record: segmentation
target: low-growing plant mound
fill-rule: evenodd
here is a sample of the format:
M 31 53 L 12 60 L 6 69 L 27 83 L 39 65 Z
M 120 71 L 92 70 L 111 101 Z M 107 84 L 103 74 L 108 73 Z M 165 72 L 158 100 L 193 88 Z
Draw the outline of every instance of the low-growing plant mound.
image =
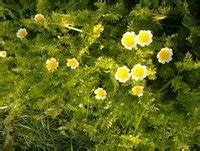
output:
M 40 0 L 36 1 L 28 0 L 3 0 L 1 7 L 1 20 L 0 83 L 0 148 L 7 150 L 127 150 L 165 150 L 198 149 L 199 129 L 200 73 L 199 50 L 200 32 L 198 6 L 197 0 L 187 1 L 176 0 L 132 1 L 125 0 L 97 2 L 90 0 Z

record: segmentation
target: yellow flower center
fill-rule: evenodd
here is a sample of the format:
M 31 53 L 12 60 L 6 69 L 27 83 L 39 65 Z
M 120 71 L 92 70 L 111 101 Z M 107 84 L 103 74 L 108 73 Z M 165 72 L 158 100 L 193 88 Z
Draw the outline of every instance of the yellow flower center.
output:
M 137 77 L 143 77 L 144 73 L 144 69 L 141 67 L 136 67 L 133 69 L 133 73 L 132 74 Z
M 47 68 L 54 69 L 57 67 L 57 62 L 55 60 L 51 60 L 48 64 L 47 66 L 49 67 Z
M 25 37 L 26 35 L 26 31 L 24 30 L 20 30 L 18 34 L 20 38 L 21 37 Z
M 141 94 L 143 90 L 141 86 L 136 86 L 132 88 L 132 90 L 133 94 L 137 95 Z
M 125 45 L 129 46 L 129 47 L 133 45 L 134 45 L 135 41 L 135 37 L 131 35 L 127 35 L 124 37 L 124 41 Z
M 70 61 L 69 59 L 69 66 L 73 67 L 77 67 L 78 63 L 75 59 L 71 59 Z
M 119 78 L 124 80 L 128 78 L 129 77 L 129 73 L 126 69 L 122 69 L 118 71 L 118 76 Z
M 38 21 L 39 22 L 44 20 L 44 16 L 42 15 L 36 15 L 35 17 L 36 21 Z
M 148 33 L 143 32 L 139 34 L 138 37 L 139 41 L 143 43 L 147 43 L 150 39 L 150 37 Z
M 165 50 L 161 50 L 159 53 L 159 58 L 162 60 L 168 60 L 168 59 L 170 56 L 170 54 L 168 50 L 164 49 Z
M 93 34 L 95 35 L 99 35 L 103 30 L 101 26 L 102 25 L 97 25 L 93 27 Z
M 97 96 L 102 97 L 106 96 L 105 95 L 105 91 L 103 90 L 98 90 L 97 95 Z

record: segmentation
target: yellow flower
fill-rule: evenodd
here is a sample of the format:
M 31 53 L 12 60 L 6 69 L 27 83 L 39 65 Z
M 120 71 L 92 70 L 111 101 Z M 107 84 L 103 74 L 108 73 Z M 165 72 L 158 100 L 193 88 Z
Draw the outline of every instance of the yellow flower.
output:
M 102 25 L 100 24 L 96 25 L 93 27 L 93 35 L 96 35 L 98 38 L 100 36 L 101 32 L 103 32 L 104 29 Z
M 140 86 L 134 86 L 132 89 L 132 91 L 133 95 L 137 95 L 139 97 L 143 95 L 143 91 L 144 87 Z
M 40 14 L 36 14 L 34 18 L 35 21 L 38 22 L 44 21 L 45 17 L 44 19 L 44 15 Z
M 123 36 L 121 40 L 122 45 L 127 49 L 131 50 L 131 49 L 136 47 L 137 43 L 137 37 L 135 33 L 133 32 L 125 32 L 127 33 L 123 34 Z
M 52 71 L 56 70 L 59 64 L 55 58 L 50 58 L 52 59 L 48 59 L 46 62 L 46 65 L 47 69 Z
M 5 51 L 0 51 L 0 57 L 4 58 L 5 57 L 7 56 L 7 52 Z
M 130 69 L 125 66 L 121 67 L 118 68 L 116 73 L 115 74 L 115 79 L 119 81 L 120 82 L 124 83 L 129 80 L 129 79 L 131 75 L 129 72 L 130 72 Z
M 134 80 L 138 81 L 139 80 L 143 80 L 147 75 L 147 70 L 146 66 L 140 64 L 136 64 L 131 71 L 132 77 Z
M 19 29 L 17 33 L 16 32 L 17 37 L 22 39 L 23 38 L 27 35 L 27 32 L 25 28 L 20 28 L 22 29 Z
M 153 36 L 150 30 L 140 30 L 138 36 L 137 37 L 137 41 L 139 45 L 143 46 L 148 45 L 152 42 L 152 38 Z
M 158 61 L 159 62 L 163 64 L 165 64 L 167 61 L 167 63 L 171 61 L 172 59 L 173 52 L 172 49 L 171 49 L 167 47 L 164 48 L 163 47 L 157 55 Z
M 107 93 L 106 92 L 103 88 L 99 88 L 95 90 L 94 93 L 95 94 L 96 94 L 95 98 L 98 99 L 102 99 L 102 100 L 106 98 Z
M 66 60 L 68 61 L 67 64 L 68 67 L 71 67 L 71 69 L 75 69 L 79 66 L 79 62 L 74 58 Z

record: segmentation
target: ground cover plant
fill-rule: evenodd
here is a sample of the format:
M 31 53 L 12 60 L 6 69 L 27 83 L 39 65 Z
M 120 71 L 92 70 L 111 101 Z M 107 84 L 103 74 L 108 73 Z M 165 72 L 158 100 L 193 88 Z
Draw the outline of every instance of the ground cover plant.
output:
M 199 5 L 198 0 L 112 0 L 34 0 L 2 0 L 0 7 L 1 16 L 0 75 L 0 150 L 106 150 L 143 150 L 198 150 L 200 140 L 199 136 L 200 126 L 199 120 L 200 114 L 199 108 L 200 96 L 200 65 L 199 58 L 200 46 Z

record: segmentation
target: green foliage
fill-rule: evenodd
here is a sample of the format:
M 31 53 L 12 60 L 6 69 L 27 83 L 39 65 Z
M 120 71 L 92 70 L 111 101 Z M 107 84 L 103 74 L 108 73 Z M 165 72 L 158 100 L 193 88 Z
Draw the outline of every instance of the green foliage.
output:
M 158 1 L 142 0 L 133 2 L 124 0 L 113 1 L 71 0 L 40 0 L 36 1 L 26 0 L 14 1 L 4 0 L 0 7 L 1 20 L 0 49 L 7 52 L 7 58 L 0 57 L 0 146 L 11 151 L 13 146 L 16 150 L 120 150 L 175 150 L 188 149 L 199 143 L 199 124 L 200 79 L 199 44 L 200 38 L 198 16 L 195 12 L 197 3 L 178 0 L 173 1 L 167 0 Z M 151 30 L 153 34 L 153 41 L 150 45 L 131 50 L 125 49 L 121 43 L 122 35 L 127 31 L 134 31 L 137 35 L 140 30 Z M 131 80 L 123 84 L 114 79 L 117 68 L 125 65 L 131 68 L 138 62 L 148 67 L 148 77 L 142 81 Z M 166 64 L 161 64 L 157 61 L 156 54 L 165 46 L 172 48 L 174 53 L 172 61 Z M 45 62 L 50 58 L 56 58 L 59 63 L 58 69 L 53 72 L 47 70 Z M 144 94 L 141 98 L 131 94 L 131 88 L 136 84 L 144 85 Z M 94 90 L 99 87 L 105 88 L 107 95 L 106 100 L 96 100 Z M 73 70 L 66 66 L 68 58 L 76 58 L 80 64 L 78 68 Z M 93 34 L 93 27 L 98 24 L 102 24 L 104 29 L 99 38 Z M 17 38 L 16 33 L 21 28 L 26 28 L 28 35 L 22 39 Z M 36 22 L 33 17 L 40 12 L 46 18 L 41 22 Z

